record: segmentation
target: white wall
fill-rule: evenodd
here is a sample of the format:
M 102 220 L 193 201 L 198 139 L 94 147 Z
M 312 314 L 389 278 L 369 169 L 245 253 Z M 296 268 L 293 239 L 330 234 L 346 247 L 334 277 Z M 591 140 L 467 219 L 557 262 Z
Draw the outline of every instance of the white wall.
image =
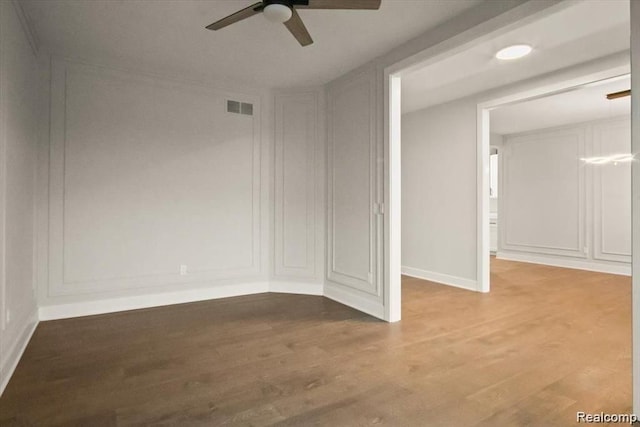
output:
M 270 291 L 294 291 L 301 293 L 322 294 L 324 274 L 325 246 L 325 177 L 326 159 L 325 112 L 324 90 L 316 88 L 276 93 L 275 98 L 275 148 L 273 260 L 274 264 L 273 276 L 270 282 Z
M 627 116 L 505 136 L 501 163 L 502 167 L 500 197 L 500 237 L 498 258 L 511 259 L 608 272 L 630 274 L 631 232 L 630 163 L 595 165 L 585 164 L 581 159 L 586 157 L 603 156 L 630 152 L 630 121 Z
M 54 57 L 51 63 L 49 129 L 40 149 L 40 203 L 38 227 L 44 241 L 38 246 L 42 261 L 38 264 L 40 319 L 60 318 L 269 291 L 322 295 L 324 271 L 325 153 L 324 91 L 316 87 L 276 93 L 252 90 L 237 91 Z M 226 112 L 226 99 L 253 103 L 253 117 Z M 180 274 L 180 265 L 187 265 L 187 275 Z
M 328 88 L 328 179 L 327 280 L 324 290 L 326 296 L 378 317 L 383 317 L 384 312 L 381 277 L 378 269 L 380 265 L 377 260 L 380 248 L 379 234 L 382 226 L 381 217 L 375 208 L 381 201 L 381 188 L 379 178 L 380 155 L 379 130 L 374 123 L 378 94 L 375 82 L 375 73 L 368 71 L 331 84 Z
M 402 273 L 468 288 L 475 289 L 476 279 L 476 156 L 476 105 L 467 99 L 457 101 L 402 115 Z
M 39 81 L 35 44 L 23 22 L 24 17 L 18 6 L 4 0 L 0 5 L 0 131 L 0 235 L 0 393 L 2 393 L 37 322 L 36 300 L 34 290 L 34 252 L 35 186 L 39 114 L 40 114 Z
M 39 297 L 42 318 L 60 317 L 189 300 L 267 291 L 268 272 L 270 139 L 261 124 L 271 111 L 269 96 L 259 93 L 237 93 L 120 70 L 56 59 L 52 62 L 49 142 L 44 144 L 41 168 L 48 178 L 42 196 L 43 211 L 48 212 L 48 219 L 41 222 L 41 234 L 49 238 L 44 251 Z M 253 103 L 253 116 L 226 113 L 226 99 Z M 180 275 L 180 265 L 187 265 L 187 275 Z

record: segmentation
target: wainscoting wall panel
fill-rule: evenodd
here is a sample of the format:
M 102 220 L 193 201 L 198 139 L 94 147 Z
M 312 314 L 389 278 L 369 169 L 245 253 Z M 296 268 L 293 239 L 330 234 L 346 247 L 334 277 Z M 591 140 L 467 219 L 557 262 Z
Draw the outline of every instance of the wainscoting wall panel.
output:
M 588 157 L 630 153 L 630 117 L 617 117 L 608 119 L 505 136 L 500 165 L 499 223 L 501 228 L 497 257 L 504 259 L 526 261 L 619 274 L 630 274 L 631 246 L 631 163 L 589 164 L 583 160 Z
M 275 209 L 274 242 L 275 248 L 274 259 L 276 276 L 314 278 L 317 270 L 316 261 L 316 149 L 319 140 L 318 119 L 318 105 L 319 101 L 317 92 L 305 92 L 301 93 L 275 95 Z
M 585 129 L 578 127 L 569 127 L 559 130 L 521 134 L 507 138 L 503 152 L 503 183 L 500 201 L 504 206 L 502 215 L 498 215 L 502 228 L 502 248 L 510 250 L 569 256 L 583 258 L 587 256 L 584 250 L 585 234 L 584 228 L 585 218 L 585 169 L 581 160 L 585 152 Z
M 260 270 L 260 97 L 241 94 L 227 93 L 204 87 L 55 59 L 52 66 L 49 184 L 49 297 L 133 289 L 210 284 L 222 280 L 255 278 Z M 253 103 L 253 116 L 226 112 L 227 99 Z
M 374 208 L 376 201 L 376 149 L 377 137 L 373 119 L 376 112 L 376 96 L 375 73 L 372 69 L 330 86 L 328 96 L 329 109 L 328 126 L 328 175 L 328 251 L 327 276 L 329 280 L 353 290 L 377 296 L 382 292 L 375 273 L 376 255 L 376 225 Z
M 605 164 L 592 167 L 594 175 L 594 246 L 594 259 L 631 263 L 631 162 L 626 162 Z M 629 117 L 615 120 L 593 124 L 593 132 L 594 156 L 607 156 L 615 154 L 630 153 L 631 126 Z

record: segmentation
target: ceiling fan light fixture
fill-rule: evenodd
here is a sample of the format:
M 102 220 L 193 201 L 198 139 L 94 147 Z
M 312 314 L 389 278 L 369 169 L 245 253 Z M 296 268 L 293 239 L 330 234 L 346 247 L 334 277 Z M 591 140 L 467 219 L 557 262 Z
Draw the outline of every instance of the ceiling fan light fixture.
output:
M 313 40 L 299 14 L 297 13 L 296 8 L 313 9 L 326 9 L 371 10 L 378 10 L 382 0 L 261 0 L 204 27 L 209 30 L 216 31 L 238 22 L 262 13 L 271 22 L 284 24 L 286 28 L 295 38 L 301 46 L 307 46 L 312 44 Z
M 273 3 L 269 4 L 264 8 L 263 13 L 267 20 L 271 22 L 278 23 L 283 23 L 287 21 L 291 18 L 292 14 L 291 8 L 283 4 Z
M 532 49 L 531 45 L 523 44 L 514 45 L 508 46 L 498 51 L 495 56 L 497 59 L 504 60 L 512 60 L 521 58 L 531 53 Z

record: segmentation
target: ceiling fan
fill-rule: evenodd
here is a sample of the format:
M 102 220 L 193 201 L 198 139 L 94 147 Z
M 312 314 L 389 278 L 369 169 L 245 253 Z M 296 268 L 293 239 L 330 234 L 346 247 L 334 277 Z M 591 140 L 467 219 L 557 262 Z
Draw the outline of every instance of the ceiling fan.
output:
M 245 8 L 207 26 L 206 28 L 210 30 L 218 30 L 239 21 L 261 13 L 270 21 L 284 24 L 302 46 L 311 45 L 313 41 L 310 35 L 296 10 L 297 9 L 353 9 L 376 10 L 380 8 L 381 0 L 264 0 Z

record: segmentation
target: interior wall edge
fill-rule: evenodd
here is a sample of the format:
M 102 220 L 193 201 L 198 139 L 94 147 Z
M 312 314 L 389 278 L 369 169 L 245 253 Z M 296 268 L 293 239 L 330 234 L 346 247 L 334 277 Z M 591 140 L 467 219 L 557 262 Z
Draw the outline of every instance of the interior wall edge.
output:
M 41 97 L 41 110 L 39 134 L 38 138 L 36 176 L 36 209 L 35 232 L 36 243 L 35 252 L 35 290 L 38 307 L 45 301 L 48 295 L 47 291 L 49 272 L 48 260 L 49 240 L 49 180 L 50 158 L 50 121 L 51 109 L 50 105 L 52 56 L 47 52 L 41 49 L 39 54 Z
M 34 192 L 36 183 L 30 179 L 36 176 L 35 155 L 38 105 L 37 82 L 37 49 L 34 36 L 19 3 L 4 0 L 0 5 L 0 94 L 0 395 L 3 392 L 38 322 L 37 303 L 34 293 L 33 258 L 27 258 L 22 255 L 33 251 L 34 236 L 16 238 L 15 231 L 34 227 L 33 214 L 35 210 Z M 27 159 L 29 163 L 9 163 L 17 157 Z M 17 216 L 15 207 L 21 204 L 24 209 Z M 6 267 L 9 261 L 12 267 L 8 275 Z M 11 192 L 7 191 L 8 182 L 12 182 Z M 16 251 L 22 251 L 19 257 L 15 257 Z
M 19 334 L 19 338 L 14 342 L 12 344 L 6 354 L 5 359 L 0 362 L 0 396 L 1 396 L 9 382 L 24 352 L 34 333 L 39 322 L 39 316 L 37 308 L 30 315 Z
M 638 159 L 640 152 L 640 1 L 630 1 L 631 13 L 631 47 L 632 123 L 632 152 L 636 158 L 632 165 L 632 263 L 633 267 L 632 288 L 632 313 L 633 359 L 633 410 L 636 414 L 640 414 L 640 166 Z

